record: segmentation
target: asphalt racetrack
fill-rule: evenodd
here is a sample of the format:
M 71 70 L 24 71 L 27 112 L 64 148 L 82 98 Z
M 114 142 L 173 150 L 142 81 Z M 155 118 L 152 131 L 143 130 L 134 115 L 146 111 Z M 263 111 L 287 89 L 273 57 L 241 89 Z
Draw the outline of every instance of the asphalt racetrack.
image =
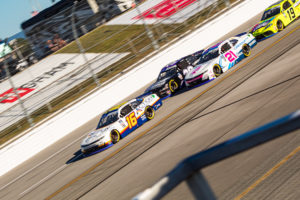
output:
M 283 31 L 268 39 L 261 42 L 253 49 L 250 57 L 245 59 L 233 68 L 215 80 L 205 85 L 183 92 L 164 101 L 164 105 L 156 114 L 155 118 L 132 133 L 111 148 L 92 156 L 83 158 L 79 151 L 81 139 L 90 131 L 96 127 L 98 119 L 93 120 L 16 168 L 1 177 L 0 182 L 0 194 L 1 200 L 20 199 L 80 199 L 84 200 L 97 199 L 113 200 L 118 199 L 129 199 L 156 182 L 179 162 L 186 157 L 290 113 L 300 108 L 300 20 L 297 20 Z M 262 199 L 273 200 L 300 199 L 300 130 L 287 135 L 206 168 L 203 172 L 218 199 Z M 186 183 L 182 183 L 163 199 L 193 199 Z M 260 14 L 224 37 L 223 39 L 249 29 L 259 20 Z

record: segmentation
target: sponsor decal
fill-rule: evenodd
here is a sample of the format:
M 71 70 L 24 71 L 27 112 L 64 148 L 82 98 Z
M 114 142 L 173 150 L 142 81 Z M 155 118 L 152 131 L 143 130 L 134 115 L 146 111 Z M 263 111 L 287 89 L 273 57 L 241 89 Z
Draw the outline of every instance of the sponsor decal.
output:
M 74 64 L 73 62 L 65 62 L 56 67 L 54 67 L 49 71 L 48 71 L 28 82 L 22 85 L 18 88 L 16 88 L 16 90 L 18 93 L 20 97 L 22 97 L 28 94 L 36 89 L 40 83 L 41 83 L 47 79 L 49 79 L 53 77 L 59 72 L 64 71 L 62 70 L 66 69 L 67 65 Z M 18 100 L 18 96 L 14 93 L 13 89 L 10 89 L 5 92 L 1 94 L 0 95 L 0 103 L 13 103 Z
M 126 127 L 126 124 L 122 121 L 124 120 L 119 120 L 119 124 L 124 128 Z
M 174 14 L 180 10 L 193 3 L 197 1 L 195 0 L 164 0 L 164 1 L 147 10 L 140 15 L 133 18 L 131 19 L 138 19 L 142 18 L 147 19 L 155 19 L 166 18 L 173 15 Z
M 234 62 L 237 58 L 238 57 L 234 54 L 236 53 L 233 53 L 231 50 L 224 55 L 228 60 L 230 62 Z
M 1 99 L 0 103 L 12 103 L 18 100 L 18 97 L 13 90 L 13 88 L 10 89 L 5 92 L 1 94 L 0 95 L 0 101 Z M 19 97 L 22 97 L 31 92 L 35 89 L 31 88 L 17 88 L 16 91 L 18 93 Z

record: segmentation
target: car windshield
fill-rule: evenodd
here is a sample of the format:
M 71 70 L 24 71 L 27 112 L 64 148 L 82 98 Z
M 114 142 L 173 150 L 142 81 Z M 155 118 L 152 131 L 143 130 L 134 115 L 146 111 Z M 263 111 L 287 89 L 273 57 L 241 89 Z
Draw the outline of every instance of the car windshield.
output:
M 173 67 L 168 69 L 164 71 L 162 71 L 159 75 L 157 80 L 159 80 L 157 81 L 167 78 L 165 77 L 169 77 L 174 75 L 178 72 L 177 71 L 175 67 Z
M 206 62 L 219 56 L 219 52 L 218 48 L 213 48 L 215 49 L 212 49 L 206 53 L 202 55 L 202 56 L 197 64 L 200 64 Z
M 189 63 L 192 64 L 193 64 L 201 58 L 202 54 L 203 51 L 199 52 L 197 52 L 186 58 Z
M 115 110 L 108 112 L 102 115 L 102 116 L 98 124 L 97 129 L 101 128 L 110 124 L 118 120 L 118 110 Z
M 268 19 L 280 13 L 280 7 L 278 6 L 279 7 L 275 7 L 268 10 L 264 12 L 263 16 L 262 17 L 261 21 Z

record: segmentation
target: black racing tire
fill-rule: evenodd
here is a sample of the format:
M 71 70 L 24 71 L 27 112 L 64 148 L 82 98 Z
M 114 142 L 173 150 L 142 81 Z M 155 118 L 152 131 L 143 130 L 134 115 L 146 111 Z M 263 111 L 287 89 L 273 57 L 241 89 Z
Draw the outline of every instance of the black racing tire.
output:
M 176 83 L 175 79 L 170 79 L 172 80 L 169 80 L 168 84 L 169 90 L 170 88 L 171 93 L 174 93 L 178 90 L 179 86 L 177 82 Z
M 247 57 L 251 55 L 251 49 L 249 45 L 248 44 L 244 44 L 242 47 L 242 51 L 245 57 Z
M 150 120 L 154 118 L 155 114 L 154 110 L 151 106 L 147 106 L 145 109 L 145 115 L 148 120 Z
M 213 72 L 216 77 L 218 77 L 223 73 L 222 69 L 219 64 L 215 64 L 213 67 Z
M 114 130 L 111 131 L 110 136 L 113 144 L 116 144 L 118 141 L 119 143 L 119 141 L 121 137 L 119 131 L 118 131 L 114 129 Z
M 278 32 L 282 31 L 284 29 L 284 25 L 282 21 L 280 20 L 279 19 L 276 23 L 276 26 L 278 30 Z

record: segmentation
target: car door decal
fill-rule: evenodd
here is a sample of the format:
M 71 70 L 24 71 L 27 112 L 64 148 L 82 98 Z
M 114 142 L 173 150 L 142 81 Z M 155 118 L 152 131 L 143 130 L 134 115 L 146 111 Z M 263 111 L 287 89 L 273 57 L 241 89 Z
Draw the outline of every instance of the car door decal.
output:
M 130 113 L 126 118 L 126 120 L 128 124 L 129 129 L 131 129 L 133 127 L 137 125 L 137 119 L 134 112 Z
M 238 58 L 235 53 L 234 54 L 231 50 L 227 52 L 227 54 L 226 52 L 224 56 L 226 57 L 229 62 L 233 62 Z

